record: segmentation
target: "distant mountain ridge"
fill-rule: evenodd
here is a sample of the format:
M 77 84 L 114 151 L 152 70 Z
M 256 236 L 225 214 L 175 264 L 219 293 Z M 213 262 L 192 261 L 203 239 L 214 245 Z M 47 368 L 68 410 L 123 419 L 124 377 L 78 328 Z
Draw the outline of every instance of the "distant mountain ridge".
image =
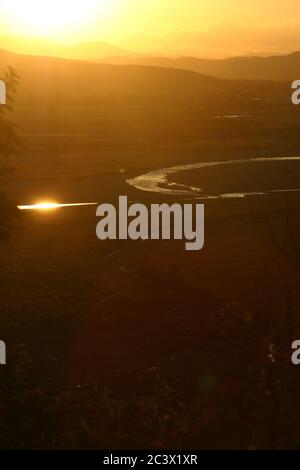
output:
M 182 69 L 193 71 L 202 74 L 214 76 L 215 78 L 229 79 L 266 80 L 291 80 L 300 79 L 300 52 L 296 52 L 286 55 L 263 57 L 252 56 L 250 57 L 237 57 L 226 59 L 205 59 L 190 57 L 173 58 L 161 57 L 147 57 L 139 58 L 134 60 L 122 57 L 115 58 L 111 57 L 110 60 L 113 63 L 133 63 L 143 65 Z
M 194 57 L 159 57 L 143 56 L 134 52 L 123 49 L 102 41 L 90 42 L 84 42 L 72 45 L 60 44 L 47 39 L 29 38 L 10 36 L 0 36 L 0 49 L 21 54 L 48 57 L 53 57 L 76 60 L 82 60 L 122 65 L 136 65 L 187 70 L 223 79 L 270 80 L 294 80 L 300 78 L 300 52 L 296 52 L 286 55 L 262 56 L 245 56 L 222 59 L 205 59 Z
M 29 38 L 14 36 L 2 36 L 0 38 L 0 49 L 6 50 L 12 52 L 29 55 L 34 55 L 54 57 L 70 59 L 85 60 L 95 60 L 104 59 L 109 56 L 128 57 L 129 59 L 138 56 L 130 51 L 112 45 L 104 41 L 84 42 L 72 45 L 66 45 L 42 38 Z

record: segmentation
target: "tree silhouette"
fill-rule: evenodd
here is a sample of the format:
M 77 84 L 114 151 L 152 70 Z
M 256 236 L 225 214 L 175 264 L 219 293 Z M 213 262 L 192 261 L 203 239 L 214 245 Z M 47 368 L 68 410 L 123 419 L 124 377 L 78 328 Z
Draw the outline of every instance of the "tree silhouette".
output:
M 8 67 L 1 78 L 1 79 L 5 81 L 7 89 L 7 104 L 0 106 L 0 183 L 2 183 L 4 177 L 10 172 L 14 170 L 11 162 L 12 157 L 17 156 L 22 148 L 22 141 L 18 135 L 15 123 L 8 117 L 8 113 L 13 112 L 14 99 L 18 84 L 19 78 L 13 68 Z M 9 235 L 13 218 L 17 215 L 17 210 L 15 204 L 8 200 L 2 190 L 0 188 L 0 216 L 1 220 L 0 225 L 0 239 L 7 239 Z

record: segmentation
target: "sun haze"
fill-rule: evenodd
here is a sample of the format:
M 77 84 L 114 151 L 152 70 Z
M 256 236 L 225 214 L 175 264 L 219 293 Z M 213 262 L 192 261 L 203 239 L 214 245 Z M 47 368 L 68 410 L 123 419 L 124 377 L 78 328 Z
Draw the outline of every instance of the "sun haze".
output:
M 7 27 L 22 34 L 29 35 L 41 34 L 53 37 L 61 35 L 62 33 L 71 35 L 78 31 L 83 33 L 85 29 L 89 27 L 95 17 L 105 19 L 107 14 L 111 12 L 114 2 L 108 2 L 104 0 L 53 0 L 49 1 L 31 0 L 2 0 L 0 8 L 1 15 L 5 20 Z
M 209 0 L 150 0 L 67 0 L 2 0 L 0 4 L 0 35 L 39 36 L 59 42 L 72 43 L 91 41 L 105 41 L 126 49 L 142 53 L 185 54 L 201 55 L 221 54 L 230 55 L 238 53 L 275 52 L 287 52 L 300 48 L 300 22 L 296 19 L 300 17 L 300 3 L 296 0 L 286 0 L 283 10 L 281 0 L 273 0 L 271 5 L 269 1 L 253 0 Z

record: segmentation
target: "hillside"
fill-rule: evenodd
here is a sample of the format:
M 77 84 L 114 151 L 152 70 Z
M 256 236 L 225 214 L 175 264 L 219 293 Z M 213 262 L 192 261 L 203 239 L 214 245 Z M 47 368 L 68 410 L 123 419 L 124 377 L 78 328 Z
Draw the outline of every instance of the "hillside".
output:
M 243 133 L 256 134 L 261 126 L 252 122 L 251 116 L 290 112 L 290 87 L 288 83 L 224 80 L 187 70 L 153 66 L 137 65 L 116 65 L 85 61 L 78 61 L 55 58 L 22 55 L 0 50 L 0 71 L 9 65 L 14 68 L 20 77 L 20 84 L 18 90 L 14 118 L 24 133 L 72 133 L 83 134 L 92 133 L 110 142 L 116 142 L 116 139 L 132 139 L 136 148 L 138 140 L 157 138 L 158 139 L 198 139 L 202 137 L 239 136 Z
M 188 70 L 222 79 L 271 80 L 296 80 L 300 69 L 300 52 L 296 52 L 286 55 L 277 55 L 266 57 L 251 56 L 243 57 L 235 57 L 224 59 L 205 59 L 194 57 L 157 57 L 145 56 L 113 45 L 103 41 L 97 41 L 83 42 L 71 45 L 62 44 L 43 38 L 36 38 L 0 35 L 0 49 L 19 54 L 77 60 L 82 60 L 121 65 L 135 65 Z
M 138 95 L 149 96 L 152 100 L 155 96 L 160 97 L 164 96 L 179 101 L 187 98 L 202 99 L 204 105 L 208 100 L 220 98 L 231 91 L 231 84 L 208 76 L 204 76 L 192 71 L 187 71 L 136 65 L 114 65 L 61 59 L 55 58 L 20 55 L 0 50 L 0 70 L 11 65 L 21 77 L 19 96 L 21 100 L 36 99 L 48 101 L 57 100 L 65 101 L 70 100 L 82 101 L 106 97 L 120 97 L 125 95 L 129 98 Z
M 172 58 L 156 57 L 147 57 L 134 60 L 122 57 L 113 57 L 109 60 L 113 63 L 137 63 L 141 65 L 146 65 L 173 68 L 177 68 L 194 71 L 202 74 L 206 74 L 225 79 L 274 80 L 294 80 L 299 78 L 300 68 L 300 52 L 296 52 L 288 55 L 284 55 L 268 57 L 241 57 L 219 60 L 213 60 L 190 57 Z

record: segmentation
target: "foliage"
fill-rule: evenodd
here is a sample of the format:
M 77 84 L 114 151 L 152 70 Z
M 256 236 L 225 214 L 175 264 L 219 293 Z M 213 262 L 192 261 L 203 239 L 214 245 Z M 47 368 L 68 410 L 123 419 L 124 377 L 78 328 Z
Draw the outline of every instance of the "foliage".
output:
M 19 78 L 15 71 L 9 66 L 1 78 L 1 79 L 5 81 L 7 88 L 7 104 L 0 106 L 0 180 L 13 170 L 13 168 L 11 161 L 12 157 L 18 156 L 22 146 L 22 142 L 18 134 L 16 125 L 7 115 L 7 113 L 12 112 L 14 107 L 14 101 L 15 95 L 19 81 Z M 0 215 L 1 219 L 0 232 L 0 239 L 8 238 L 12 221 L 17 214 L 15 205 L 8 201 L 3 192 L 0 189 Z

